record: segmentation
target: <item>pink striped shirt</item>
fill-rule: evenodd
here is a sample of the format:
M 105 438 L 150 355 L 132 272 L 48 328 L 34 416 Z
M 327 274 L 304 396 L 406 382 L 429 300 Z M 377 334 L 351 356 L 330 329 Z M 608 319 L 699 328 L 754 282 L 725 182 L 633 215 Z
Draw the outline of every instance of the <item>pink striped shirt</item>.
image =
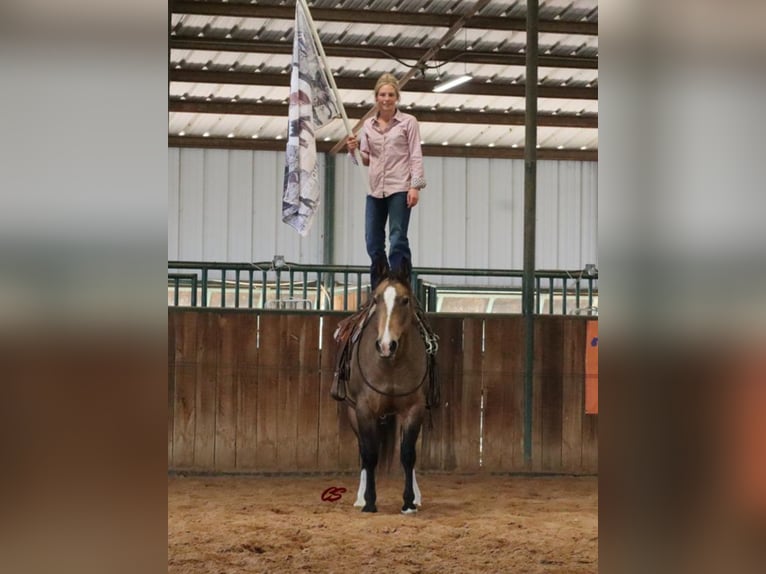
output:
M 369 160 L 369 194 L 379 199 L 398 192 L 407 191 L 412 187 L 420 189 L 426 187 L 418 121 L 414 116 L 402 112 L 397 109 L 393 117 L 384 130 L 380 125 L 376 116 L 369 118 L 364 122 L 361 134 L 359 148 L 365 163 Z

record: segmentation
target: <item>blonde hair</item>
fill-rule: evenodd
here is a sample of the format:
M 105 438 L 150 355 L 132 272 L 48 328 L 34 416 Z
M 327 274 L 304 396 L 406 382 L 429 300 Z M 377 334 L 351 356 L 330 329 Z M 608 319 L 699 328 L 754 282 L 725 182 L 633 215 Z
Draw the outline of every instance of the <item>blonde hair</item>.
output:
M 381 87 L 385 85 L 389 85 L 393 86 L 395 92 L 398 100 L 400 97 L 399 85 L 398 81 L 394 75 L 390 73 L 383 73 L 378 79 L 375 86 L 374 93 L 376 98 Z

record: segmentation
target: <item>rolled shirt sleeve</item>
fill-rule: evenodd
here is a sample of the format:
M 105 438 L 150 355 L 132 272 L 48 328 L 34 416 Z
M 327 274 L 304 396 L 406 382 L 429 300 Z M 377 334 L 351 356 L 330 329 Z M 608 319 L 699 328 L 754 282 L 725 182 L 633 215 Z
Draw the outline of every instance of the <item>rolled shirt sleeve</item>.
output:
M 409 161 L 409 166 L 411 181 L 411 187 L 419 189 L 425 188 L 427 184 L 424 173 L 422 149 L 420 136 L 419 125 L 415 117 L 409 116 L 413 119 L 408 124 Z

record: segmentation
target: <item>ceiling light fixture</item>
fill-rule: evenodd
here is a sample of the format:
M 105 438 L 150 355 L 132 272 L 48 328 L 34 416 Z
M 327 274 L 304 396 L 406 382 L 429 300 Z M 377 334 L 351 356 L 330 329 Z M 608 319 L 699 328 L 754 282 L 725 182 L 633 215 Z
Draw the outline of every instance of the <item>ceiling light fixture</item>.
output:
M 464 74 L 453 79 L 444 81 L 438 84 L 433 88 L 433 92 L 438 93 L 443 92 L 472 80 L 472 76 L 467 73 L 466 63 L 464 60 Z M 464 50 L 467 46 L 467 32 L 464 28 Z
M 471 80 L 473 78 L 469 75 L 465 74 L 456 78 L 442 82 L 438 84 L 433 88 L 433 92 L 439 93 L 446 91 L 459 85 L 461 85 Z

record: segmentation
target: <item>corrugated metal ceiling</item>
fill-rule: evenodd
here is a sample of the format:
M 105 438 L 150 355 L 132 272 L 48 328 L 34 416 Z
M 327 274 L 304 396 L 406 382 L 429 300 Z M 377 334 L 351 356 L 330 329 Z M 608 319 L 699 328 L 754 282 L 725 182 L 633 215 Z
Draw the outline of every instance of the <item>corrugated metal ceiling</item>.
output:
M 248 1 L 172 1 L 170 27 L 169 144 L 261 149 L 279 149 L 285 136 L 295 1 L 252 0 Z M 418 116 L 426 153 L 447 155 L 500 155 L 505 151 L 517 158 L 524 143 L 525 20 L 526 2 L 493 0 L 474 15 L 404 87 L 400 106 Z M 342 98 L 353 124 L 372 106 L 374 80 L 384 71 L 402 78 L 428 49 L 440 40 L 454 22 L 476 3 L 452 0 L 315 0 L 309 4 Z M 596 159 L 598 140 L 598 12 L 596 0 L 553 1 L 540 2 L 538 144 L 548 157 Z M 346 135 L 341 119 L 319 131 L 320 149 L 327 149 Z M 434 93 L 430 90 L 437 81 L 467 72 L 474 80 L 450 92 Z

